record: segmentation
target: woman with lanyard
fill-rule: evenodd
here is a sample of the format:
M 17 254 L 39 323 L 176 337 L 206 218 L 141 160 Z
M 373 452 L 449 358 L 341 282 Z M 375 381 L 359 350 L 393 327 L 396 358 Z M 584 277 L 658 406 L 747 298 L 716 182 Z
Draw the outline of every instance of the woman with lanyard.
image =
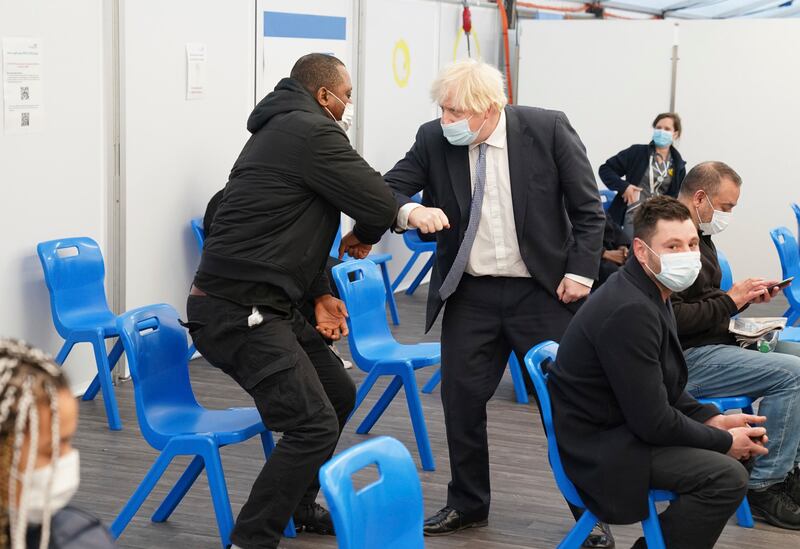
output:
M 620 152 L 606 161 L 599 169 L 599 175 L 603 183 L 617 194 L 608 211 L 610 219 L 621 227 L 630 239 L 633 234 L 633 217 L 639 205 L 653 196 L 662 195 L 677 196 L 686 171 L 685 162 L 673 144 L 680 136 L 682 128 L 680 117 L 675 113 L 661 113 L 653 121 L 653 140 L 648 144 L 636 144 Z

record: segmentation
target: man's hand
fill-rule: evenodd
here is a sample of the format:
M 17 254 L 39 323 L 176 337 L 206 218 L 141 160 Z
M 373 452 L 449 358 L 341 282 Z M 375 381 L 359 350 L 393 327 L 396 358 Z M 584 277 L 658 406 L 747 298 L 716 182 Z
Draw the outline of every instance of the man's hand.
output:
M 345 304 L 340 300 L 328 294 L 315 298 L 315 307 L 314 307 L 316 323 L 316 328 L 323 337 L 333 340 L 338 340 L 349 333 L 346 320 L 348 316 Z
M 638 201 L 642 190 L 640 187 L 633 185 L 628 185 L 623 193 L 623 199 L 628 206 Z
M 433 233 L 450 228 L 449 220 L 445 214 L 441 209 L 437 208 L 420 206 L 415 208 L 408 214 L 408 227 L 419 229 L 423 234 Z
M 575 281 L 565 277 L 562 280 L 557 289 L 557 296 L 565 304 L 577 301 L 589 295 L 591 289 L 588 287 Z
M 764 416 L 760 416 L 738 413 L 740 414 L 721 414 L 714 416 L 705 422 L 705 424 L 723 430 L 728 430 L 740 427 L 749 427 L 756 424 L 762 424 L 768 419 Z
M 735 283 L 727 293 L 739 309 L 752 302 L 757 299 L 761 298 L 762 302 L 769 299 L 770 293 L 767 289 L 767 281 L 760 278 L 748 278 L 748 279 Z
M 615 264 L 621 266 L 624 264 L 626 257 L 626 252 L 622 249 L 618 249 L 616 250 L 604 250 L 602 258 Z
M 781 281 L 768 281 L 764 283 L 765 287 L 764 291 L 761 295 L 757 297 L 751 302 L 756 304 L 761 303 L 766 303 L 771 301 L 771 299 L 779 294 L 782 289 L 776 285 Z
M 341 239 L 338 254 L 338 258 L 341 260 L 346 252 L 351 257 L 357 259 L 365 259 L 373 247 L 367 244 L 362 244 L 351 231 Z
M 733 438 L 733 443 L 726 454 L 739 460 L 745 460 L 758 455 L 766 455 L 768 452 L 764 445 L 767 441 L 766 430 L 762 427 L 739 427 L 728 430 Z

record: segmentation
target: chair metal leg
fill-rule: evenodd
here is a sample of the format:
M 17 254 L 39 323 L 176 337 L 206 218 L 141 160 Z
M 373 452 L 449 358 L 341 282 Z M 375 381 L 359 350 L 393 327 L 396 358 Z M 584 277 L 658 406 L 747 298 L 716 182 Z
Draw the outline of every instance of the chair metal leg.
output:
M 69 338 L 65 340 L 63 345 L 55 359 L 56 364 L 62 365 L 71 351 L 71 350 L 76 343 L 77 342 Z
M 388 272 L 388 267 L 386 263 L 382 261 L 380 268 L 386 292 L 386 300 L 389 307 L 392 320 L 394 325 L 400 325 L 399 315 L 391 283 Z
M 748 500 L 746 496 L 745 497 L 738 508 L 736 512 L 737 522 L 740 527 L 747 528 L 754 528 L 754 522 Z
M 508 362 L 508 366 L 512 379 L 515 390 L 516 397 L 518 404 L 528 404 L 529 400 L 523 377 L 522 371 L 518 360 L 516 354 L 512 351 Z
M 416 382 L 415 374 L 412 366 L 409 363 L 406 370 L 401 373 L 408 407 L 421 461 L 423 470 L 431 471 L 435 471 L 435 462 L 432 453 L 423 411 Z
M 373 367 L 367 375 L 357 391 L 355 404 L 353 409 L 348 417 L 348 422 L 352 418 L 353 414 L 357 411 L 364 399 L 375 383 L 380 374 L 376 371 L 376 367 Z
M 598 521 L 597 517 L 589 511 L 585 510 L 575 525 L 557 547 L 557 549 L 579 549 L 590 533 Z
M 392 284 L 392 291 L 396 290 L 397 288 L 412 268 L 420 254 L 420 251 L 414 251 L 412 255 L 407 262 L 401 271 Z
M 648 549 L 666 549 L 655 503 L 651 496 L 649 499 L 649 514 L 648 518 L 641 522 L 644 535 Z
M 95 340 L 92 342 L 96 361 L 98 369 L 98 374 L 102 391 L 104 404 L 108 422 L 110 430 L 122 430 L 122 423 L 120 417 L 110 371 L 109 358 L 105 353 L 105 347 L 104 338 L 101 330 L 98 330 Z
M 441 379 L 441 368 L 439 368 L 431 377 L 422 388 L 422 392 L 426 394 L 431 394 L 439 383 Z
M 424 279 L 428 272 L 432 267 L 436 255 L 437 254 L 433 253 L 415 278 L 412 283 L 406 291 L 406 295 L 413 295 L 413 294 Z
M 150 519 L 154 522 L 162 522 L 166 521 L 192 486 L 204 468 L 204 463 L 203 458 L 199 456 L 195 456 L 177 482 L 173 487 L 154 513 Z
M 121 339 L 118 338 L 110 353 L 108 359 L 109 367 L 109 371 L 113 371 L 121 356 L 124 351 Z M 93 379 L 90 385 L 84 393 L 82 400 L 87 401 L 93 400 L 101 388 L 100 384 L 99 373 Z
M 159 480 L 175 455 L 168 444 L 158 457 L 133 494 L 110 526 L 110 532 L 115 539 L 119 537 L 139 509 Z
M 264 455 L 267 460 L 270 456 L 275 447 L 272 431 L 266 430 L 260 434 Z M 295 538 L 297 534 L 295 526 L 292 518 L 290 518 L 289 522 L 284 530 L 284 537 L 291 538 Z
M 381 416 L 391 402 L 402 387 L 403 381 L 400 376 L 395 376 L 385 390 L 383 394 L 356 430 L 357 434 L 367 434 Z
M 214 507 L 222 545 L 222 549 L 226 549 L 230 544 L 230 534 L 233 528 L 234 523 L 230 505 L 230 501 L 219 452 L 218 446 L 209 441 L 203 453 L 208 479 L 209 487 Z

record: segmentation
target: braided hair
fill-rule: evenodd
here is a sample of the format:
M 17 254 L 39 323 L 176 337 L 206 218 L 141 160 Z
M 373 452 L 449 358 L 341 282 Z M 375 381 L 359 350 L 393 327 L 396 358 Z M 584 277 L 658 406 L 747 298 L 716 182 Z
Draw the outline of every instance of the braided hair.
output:
M 0 338 L 0 549 L 25 549 L 27 528 L 27 510 L 25 494 L 35 465 L 39 440 L 40 425 L 39 406 L 47 406 L 50 411 L 53 463 L 58 459 L 60 447 L 58 391 L 69 389 L 66 378 L 50 356 L 20 340 Z M 40 549 L 46 549 L 49 543 L 51 509 L 46 500 L 42 525 Z M 22 463 L 22 452 L 27 434 L 28 440 L 27 459 Z M 17 484 L 21 481 L 22 492 L 18 505 Z M 52 474 L 46 491 L 49 496 L 53 481 Z

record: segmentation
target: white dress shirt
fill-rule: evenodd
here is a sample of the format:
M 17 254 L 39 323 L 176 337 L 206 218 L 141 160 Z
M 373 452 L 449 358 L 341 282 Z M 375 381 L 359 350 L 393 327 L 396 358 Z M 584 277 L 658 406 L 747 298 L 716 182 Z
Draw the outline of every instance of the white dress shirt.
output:
M 483 202 L 476 236 L 465 271 L 474 276 L 519 277 L 532 277 L 521 256 L 515 225 L 508 158 L 506 123 L 505 111 L 501 111 L 500 118 L 494 132 L 484 141 L 488 146 L 486 150 L 486 177 Z M 398 212 L 397 225 L 400 230 L 408 230 L 408 219 L 410 212 L 421 205 L 413 202 L 403 206 Z M 471 185 L 473 192 L 475 184 L 475 170 L 479 154 L 479 142 L 469 146 L 469 158 Z M 569 273 L 566 277 L 588 287 L 593 285 L 592 279 Z

